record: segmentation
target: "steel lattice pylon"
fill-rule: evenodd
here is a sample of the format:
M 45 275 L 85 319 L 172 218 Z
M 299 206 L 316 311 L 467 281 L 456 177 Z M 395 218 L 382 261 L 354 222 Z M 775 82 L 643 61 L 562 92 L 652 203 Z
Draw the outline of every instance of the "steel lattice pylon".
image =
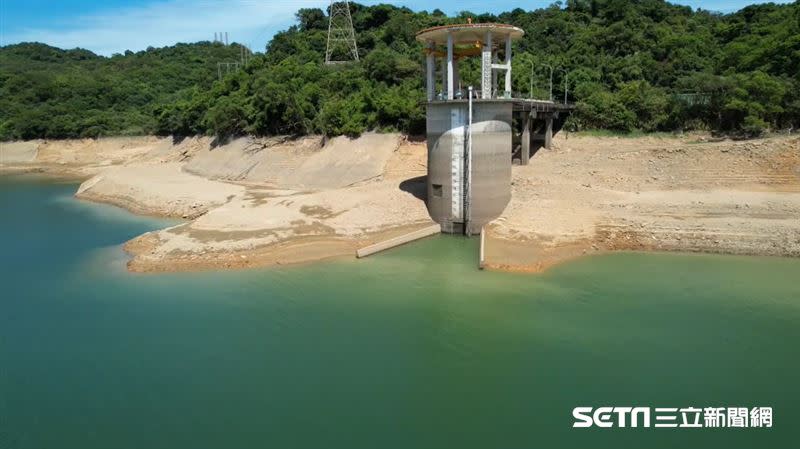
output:
M 354 61 L 358 61 L 359 59 L 354 30 L 348 0 L 342 1 L 331 0 L 329 11 L 329 25 L 326 54 L 326 64 L 333 64 Z

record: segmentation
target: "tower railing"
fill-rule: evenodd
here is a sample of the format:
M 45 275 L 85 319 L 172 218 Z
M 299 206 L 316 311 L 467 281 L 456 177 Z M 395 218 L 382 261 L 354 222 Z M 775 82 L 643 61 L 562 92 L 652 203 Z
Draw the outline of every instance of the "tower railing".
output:
M 529 94 L 521 92 L 493 91 L 488 99 L 495 100 L 522 100 L 556 104 L 570 104 L 559 101 L 540 98 L 530 98 Z M 447 92 L 442 91 L 438 91 L 432 101 L 437 102 L 456 101 L 469 99 L 470 89 L 458 89 L 454 91 L 454 98 L 448 101 Z M 480 89 L 472 89 L 472 100 L 485 100 L 488 98 L 483 98 L 483 91 Z

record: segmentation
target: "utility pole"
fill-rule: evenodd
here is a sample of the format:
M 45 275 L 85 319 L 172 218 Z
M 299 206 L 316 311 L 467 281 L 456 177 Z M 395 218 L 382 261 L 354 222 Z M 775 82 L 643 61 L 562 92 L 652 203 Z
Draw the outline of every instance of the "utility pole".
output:
M 564 74 L 565 78 L 564 79 L 564 102 L 565 106 L 567 104 L 568 90 L 568 73 L 566 69 L 562 68 L 560 69 Z
M 530 99 L 533 99 L 533 93 L 534 73 L 534 69 L 535 65 L 533 61 L 531 61 L 530 83 L 529 96 Z
M 331 0 L 329 11 L 329 25 L 325 64 L 333 64 L 354 61 L 359 61 L 359 57 L 358 52 L 349 4 L 347 0 L 341 1 Z

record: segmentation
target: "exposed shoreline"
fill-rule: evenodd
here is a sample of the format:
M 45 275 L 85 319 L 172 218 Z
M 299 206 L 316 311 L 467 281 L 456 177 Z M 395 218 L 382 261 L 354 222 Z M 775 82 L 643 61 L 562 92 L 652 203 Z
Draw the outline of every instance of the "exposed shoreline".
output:
M 512 199 L 502 216 L 487 227 L 486 267 L 515 271 L 538 272 L 558 263 L 588 254 L 615 251 L 647 251 L 800 257 L 800 138 L 783 136 L 749 141 L 714 141 L 701 135 L 678 138 L 647 137 L 626 139 L 576 136 L 559 140 L 556 149 L 538 153 L 527 167 L 514 167 Z
M 44 178 L 56 181 L 73 182 L 81 183 L 90 177 L 90 176 L 80 172 L 79 170 L 61 169 L 60 167 L 44 166 L 37 166 L 33 167 L 27 166 L 6 166 L 0 165 L 0 176 L 27 176 Z
M 369 234 L 359 239 L 351 239 L 334 236 L 299 237 L 252 249 L 234 250 L 224 253 L 218 253 L 206 258 L 204 253 L 177 252 L 163 256 L 152 257 L 148 256 L 159 246 L 157 233 L 144 234 L 125 243 L 124 250 L 133 257 L 128 266 L 129 271 L 142 273 L 155 272 L 173 272 L 255 268 L 285 265 L 300 265 L 333 259 L 352 260 L 357 249 L 419 229 L 420 225 L 407 225 Z
M 184 223 L 141 235 L 123 245 L 131 257 L 127 269 L 137 272 L 163 272 L 245 268 L 307 263 L 334 258 L 353 257 L 358 248 L 432 225 L 419 192 L 424 186 L 419 177 L 424 174 L 424 143 L 414 143 L 397 134 L 367 134 L 356 140 L 337 137 L 323 146 L 319 136 L 299 139 L 239 139 L 221 145 L 209 138 L 188 138 L 179 142 L 151 137 L 69 141 L 36 141 L 0 145 L 0 174 L 28 174 L 82 182 L 75 195 L 78 199 L 118 206 L 140 215 L 184 219 Z
M 76 198 L 117 205 L 140 215 L 186 219 L 186 223 L 141 235 L 123 245 L 132 258 L 127 267 L 134 272 L 163 272 L 245 268 L 304 263 L 333 258 L 352 258 L 357 248 L 431 225 L 424 203 L 425 144 L 399 135 L 368 134 L 358 139 L 337 138 L 323 146 L 321 138 L 240 139 L 221 145 L 206 137 L 175 141 L 153 137 L 68 141 L 42 141 L 1 144 L 0 174 L 31 174 L 81 182 Z M 553 150 L 540 150 L 528 166 L 513 167 L 512 200 L 501 217 L 486 226 L 486 269 L 517 272 L 541 272 L 557 264 L 589 254 L 623 250 L 662 251 L 800 257 L 800 138 L 776 137 L 744 142 L 711 142 L 702 136 L 621 138 L 558 135 Z

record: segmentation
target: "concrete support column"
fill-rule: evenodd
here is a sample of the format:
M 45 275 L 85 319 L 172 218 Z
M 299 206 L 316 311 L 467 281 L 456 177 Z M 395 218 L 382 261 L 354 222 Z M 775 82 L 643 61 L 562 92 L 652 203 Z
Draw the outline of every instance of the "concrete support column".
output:
M 427 95 L 428 101 L 434 101 L 436 93 L 435 84 L 435 54 L 434 56 L 435 45 L 429 41 L 427 47 L 429 51 L 426 58 L 426 79 Z
M 441 80 L 442 88 L 442 93 L 443 99 L 447 99 L 447 81 L 448 77 L 447 62 L 447 58 L 441 58 L 441 70 L 442 82 Z
M 531 126 L 531 118 L 530 113 L 526 112 L 522 112 L 523 120 L 523 130 L 521 138 L 521 156 L 520 161 L 521 165 L 528 165 L 530 157 L 531 138 L 531 134 L 530 130 Z
M 552 116 L 546 118 L 545 141 L 544 145 L 546 149 L 551 149 L 553 133 L 553 120 Z
M 447 72 L 448 70 L 447 79 L 447 87 L 446 91 L 448 100 L 452 100 L 454 97 L 454 71 L 453 67 L 454 63 L 453 46 L 453 37 L 451 33 L 448 33 L 447 38 Z
M 505 91 L 507 95 L 511 96 L 512 84 L 511 80 L 512 72 L 511 62 L 512 60 L 512 42 L 511 37 L 509 34 L 506 38 L 506 56 L 505 61 L 506 67 L 505 78 Z
M 493 45 L 491 32 L 487 32 L 484 46 L 482 50 L 481 79 L 481 86 L 482 92 L 481 97 L 484 99 L 490 99 L 492 95 L 492 64 L 493 60 L 492 53 L 492 49 Z

